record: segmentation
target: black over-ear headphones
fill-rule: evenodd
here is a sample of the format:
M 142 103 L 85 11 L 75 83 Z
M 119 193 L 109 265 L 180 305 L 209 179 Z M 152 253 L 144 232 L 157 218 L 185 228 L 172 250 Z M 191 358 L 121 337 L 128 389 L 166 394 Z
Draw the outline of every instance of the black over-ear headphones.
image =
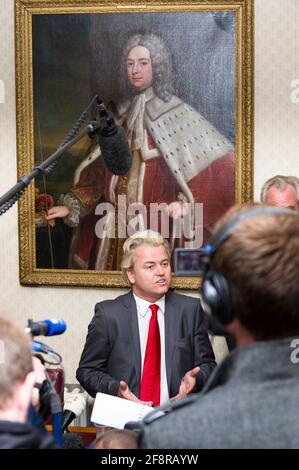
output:
M 243 212 L 241 212 L 230 219 L 213 235 L 205 246 L 204 251 L 206 255 L 206 272 L 203 278 L 201 292 L 201 296 L 203 304 L 207 313 L 212 315 L 214 319 L 222 325 L 226 325 L 232 321 L 233 317 L 230 292 L 228 283 L 224 275 L 218 271 L 214 270 L 211 262 L 215 253 L 221 244 L 230 237 L 236 227 L 244 221 L 249 218 L 268 215 L 294 215 L 298 217 L 298 213 L 294 211 L 277 207 L 262 207 L 258 206 Z

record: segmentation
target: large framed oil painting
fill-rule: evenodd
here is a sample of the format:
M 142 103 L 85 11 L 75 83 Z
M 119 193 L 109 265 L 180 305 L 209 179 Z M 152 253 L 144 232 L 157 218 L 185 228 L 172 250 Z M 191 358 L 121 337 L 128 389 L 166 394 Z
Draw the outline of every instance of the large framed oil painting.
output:
M 103 1 L 87 1 L 15 0 L 16 26 L 17 158 L 19 178 L 43 164 L 65 144 L 69 144 L 55 164 L 35 178 L 19 202 L 20 278 L 22 284 L 117 287 L 124 286 L 120 267 L 123 244 L 127 237 L 138 230 L 150 229 L 161 232 L 171 245 L 170 249 L 200 247 L 208 240 L 214 223 L 235 202 L 249 202 L 252 197 L 253 147 L 253 2 L 249 0 L 176 2 L 172 1 L 131 2 L 120 0 L 111 3 Z M 173 287 L 194 290 L 198 285 L 198 279 L 188 276 L 173 276 Z M 101 122 L 98 127 L 90 131 L 93 122 Z

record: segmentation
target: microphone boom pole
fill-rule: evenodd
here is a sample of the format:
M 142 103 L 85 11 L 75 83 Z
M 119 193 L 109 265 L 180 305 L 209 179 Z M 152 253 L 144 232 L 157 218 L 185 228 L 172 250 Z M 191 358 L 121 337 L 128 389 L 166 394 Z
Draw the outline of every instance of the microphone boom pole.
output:
M 66 151 L 85 136 L 88 135 L 92 135 L 102 128 L 102 123 L 100 119 L 97 119 L 92 121 L 77 135 L 69 141 L 60 147 L 42 163 L 36 167 L 26 176 L 21 177 L 15 185 L 0 198 L 0 216 L 4 213 L 21 197 L 22 193 L 30 183 L 32 179 L 42 174 L 46 174 L 50 173 L 56 163 Z

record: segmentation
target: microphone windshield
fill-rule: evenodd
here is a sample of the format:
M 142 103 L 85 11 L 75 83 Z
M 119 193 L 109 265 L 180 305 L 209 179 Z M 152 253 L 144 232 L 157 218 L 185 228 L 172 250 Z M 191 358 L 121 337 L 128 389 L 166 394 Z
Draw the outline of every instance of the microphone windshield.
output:
M 128 141 L 125 132 L 122 127 L 115 126 L 114 131 L 115 132 L 108 135 L 101 133 L 98 134 L 98 140 L 104 162 L 107 168 L 111 173 L 122 176 L 127 174 L 130 169 L 132 165 L 132 156 L 129 147 Z
M 77 417 L 79 417 L 83 412 L 86 406 L 86 399 L 83 393 L 78 393 L 74 394 L 69 394 L 69 396 L 65 399 L 64 406 L 64 412 L 68 410 L 72 412 Z
M 45 322 L 48 326 L 48 330 L 45 336 L 50 336 L 57 335 L 61 334 L 65 332 L 67 326 L 65 321 L 61 319 L 51 319 L 47 320 L 44 320 L 44 324 Z
M 65 332 L 67 325 L 65 321 L 61 319 L 52 318 L 52 319 L 45 320 L 38 322 L 34 322 L 30 319 L 26 328 L 25 331 L 33 336 L 41 336 L 39 335 L 48 336 L 59 335 Z

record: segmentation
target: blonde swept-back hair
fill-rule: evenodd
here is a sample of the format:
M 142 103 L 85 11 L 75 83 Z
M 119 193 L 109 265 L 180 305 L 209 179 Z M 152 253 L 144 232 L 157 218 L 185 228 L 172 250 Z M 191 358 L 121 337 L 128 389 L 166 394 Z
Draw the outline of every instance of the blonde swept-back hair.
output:
M 170 260 L 171 252 L 170 247 L 168 241 L 163 238 L 159 233 L 152 230 L 145 230 L 143 231 L 135 232 L 132 236 L 128 238 L 124 244 L 123 249 L 123 255 L 121 263 L 121 266 L 123 277 L 127 284 L 131 285 L 130 284 L 127 274 L 127 270 L 134 267 L 134 253 L 137 247 L 143 245 L 147 245 L 156 247 L 160 246 L 164 246 L 166 252 Z
M 4 407 L 6 403 L 13 395 L 16 386 L 24 381 L 29 372 L 33 371 L 32 353 L 30 339 L 16 324 L 9 319 L 0 316 L 0 348 L 1 352 L 0 357 L 0 409 Z

